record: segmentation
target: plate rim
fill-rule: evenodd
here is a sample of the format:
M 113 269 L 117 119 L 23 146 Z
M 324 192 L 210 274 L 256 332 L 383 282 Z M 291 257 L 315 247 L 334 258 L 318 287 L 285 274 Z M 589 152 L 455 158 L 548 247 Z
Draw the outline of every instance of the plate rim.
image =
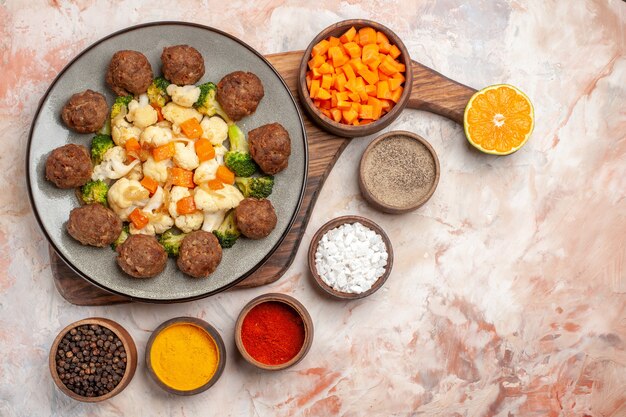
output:
M 168 304 L 188 302 L 208 297 L 226 291 L 245 279 L 261 268 L 275 253 L 287 237 L 298 217 L 304 198 L 308 181 L 309 150 L 307 133 L 304 124 L 303 116 L 296 100 L 282 76 L 264 55 L 237 37 L 219 29 L 213 27 L 192 22 L 176 21 L 155 21 L 126 27 L 111 33 L 99 39 L 83 49 L 66 64 L 54 78 L 40 99 L 30 126 L 27 143 L 25 162 L 26 179 L 29 203 L 37 223 L 47 242 L 54 251 L 73 272 L 91 284 L 109 293 L 127 298 L 131 301 L 155 304 Z M 132 296 L 104 286 L 80 271 L 77 267 L 73 265 L 57 247 L 46 230 L 41 219 L 34 200 L 30 166 L 32 141 L 34 130 L 41 113 L 43 104 L 56 84 L 70 67 L 85 54 L 102 43 L 110 39 L 123 34 L 148 27 L 166 25 L 181 26 L 195 28 L 216 33 L 231 39 L 250 51 L 264 62 L 278 78 L 285 88 L 295 107 L 304 141 L 304 176 L 297 204 L 285 231 L 276 243 L 260 261 L 247 272 L 231 282 L 217 289 L 196 296 L 169 299 L 163 298 L 148 298 Z

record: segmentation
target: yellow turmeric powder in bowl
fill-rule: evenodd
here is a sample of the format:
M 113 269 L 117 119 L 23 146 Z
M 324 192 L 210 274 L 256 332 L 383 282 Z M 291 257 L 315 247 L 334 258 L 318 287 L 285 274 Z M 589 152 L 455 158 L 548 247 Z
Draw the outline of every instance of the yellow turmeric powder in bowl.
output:
M 199 393 L 210 387 L 219 377 L 224 366 L 224 350 L 223 343 L 216 330 L 202 320 L 191 318 L 177 318 L 164 323 L 154 332 L 148 344 L 146 358 L 149 369 L 159 384 L 168 391 L 178 394 L 187 395 Z

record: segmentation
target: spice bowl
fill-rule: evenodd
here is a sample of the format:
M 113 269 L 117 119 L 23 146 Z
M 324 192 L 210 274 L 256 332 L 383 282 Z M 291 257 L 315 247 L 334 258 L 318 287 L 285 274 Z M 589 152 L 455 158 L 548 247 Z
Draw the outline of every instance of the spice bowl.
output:
M 297 88 L 300 101 L 304 109 L 314 122 L 326 131 L 339 136 L 349 138 L 369 135 L 378 132 L 393 122 L 407 105 L 410 97 L 413 79 L 412 62 L 408 50 L 398 35 L 384 25 L 374 21 L 362 19 L 352 19 L 336 23 L 324 29 L 314 38 L 305 51 L 299 67 Z M 311 58 L 313 47 L 319 42 L 332 36 L 338 38 L 352 27 L 358 30 L 365 27 L 370 27 L 382 33 L 388 38 L 390 43 L 397 46 L 400 51 L 399 62 L 405 66 L 403 88 L 402 94 L 393 108 L 379 119 L 367 124 L 357 125 L 351 125 L 338 122 L 323 114 L 313 101 L 307 87 L 306 75 L 308 70 L 308 62 Z
M 221 336 L 215 328 L 203 320 L 192 317 L 178 317 L 166 321 L 155 329 L 148 341 L 145 352 L 145 361 L 148 372 L 152 378 L 161 388 L 170 393 L 183 396 L 188 396 L 198 394 L 207 390 L 217 382 L 224 370 L 226 362 L 226 350 Z
M 392 270 L 393 264 L 393 249 L 390 238 L 379 225 L 369 219 L 359 216 L 349 215 L 336 218 L 323 225 L 314 235 L 309 246 L 308 257 L 309 270 L 317 285 L 325 292 L 329 295 L 337 299 L 348 300 L 360 299 L 369 296 L 381 288 L 388 278 Z M 387 256 L 387 261 L 384 267 L 384 272 L 373 283 L 370 288 L 362 292 L 346 292 L 340 291 L 327 284 L 321 276 L 316 265 L 316 254 L 323 237 L 330 231 L 341 226 L 355 223 L 359 223 L 378 234 L 381 238 L 386 250 Z
M 49 356 L 49 367 L 53 380 L 58 388 L 65 394 L 73 399 L 84 402 L 100 402 L 113 397 L 123 391 L 128 385 L 134 376 L 137 364 L 137 352 L 135 343 L 129 333 L 119 324 L 106 318 L 92 317 L 71 323 L 59 332 L 52 344 Z M 63 381 L 64 372 L 72 372 L 74 360 L 81 373 L 75 378 L 85 378 L 86 383 L 98 384 L 110 375 L 115 378 L 116 385 L 110 389 L 104 395 L 94 396 L 81 395 L 69 388 Z M 126 360 L 121 378 L 117 372 L 120 362 Z M 92 355 L 97 356 L 91 364 L 84 363 Z M 70 349 L 65 348 L 67 341 L 75 346 Z M 107 364 L 109 360 L 112 365 L 100 365 L 101 362 Z M 78 362 L 83 362 L 87 367 L 82 367 Z M 107 371 L 106 375 L 102 373 L 103 369 Z M 65 349 L 61 354 L 60 347 Z M 87 350 L 87 356 L 82 355 Z M 64 363 L 60 365 L 57 360 Z M 97 361 L 102 357 L 102 362 Z
M 249 363 L 260 369 L 271 371 L 283 370 L 299 363 L 307 354 L 312 344 L 314 331 L 313 322 L 306 308 L 296 299 L 288 295 L 277 293 L 268 293 L 255 298 L 245 305 L 240 313 L 236 322 L 235 333 L 235 340 L 237 348 L 244 359 Z
M 390 131 L 374 139 L 365 150 L 360 161 L 358 181 L 361 193 L 370 206 L 382 212 L 393 214 L 401 214 L 415 210 L 425 204 L 433 195 L 437 187 L 440 176 L 440 164 L 436 153 L 431 144 L 419 135 L 406 131 Z

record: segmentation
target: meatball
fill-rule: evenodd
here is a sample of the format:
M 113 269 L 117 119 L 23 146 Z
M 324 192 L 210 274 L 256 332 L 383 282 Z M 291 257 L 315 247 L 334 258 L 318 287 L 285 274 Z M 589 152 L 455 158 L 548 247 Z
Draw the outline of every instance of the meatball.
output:
M 277 224 L 277 217 L 272 203 L 266 199 L 246 198 L 240 202 L 239 206 L 234 210 L 235 222 L 240 232 L 245 236 L 251 239 L 260 239 L 266 237 L 270 234 Z
M 122 221 L 113 211 L 100 204 L 95 203 L 75 208 L 70 213 L 69 219 L 66 225 L 67 232 L 75 239 L 84 245 L 103 247 L 111 244 L 117 239 L 122 230 Z
M 137 234 L 129 236 L 117 249 L 118 253 L 117 262 L 121 269 L 126 273 L 136 278 L 147 278 L 155 276 L 164 270 L 167 263 L 168 256 L 164 249 L 154 236 Z
M 201 79 L 205 72 L 204 59 L 198 50 L 188 45 L 177 45 L 164 48 L 161 56 L 162 64 L 162 70 L 164 77 L 172 83 L 179 85 L 187 85 L 194 84 Z
M 89 152 L 83 145 L 69 144 L 53 150 L 49 155 L 45 164 L 45 172 L 46 178 L 55 184 L 58 188 L 73 188 L 84 185 L 90 180 L 92 173 L 92 164 Z
M 217 86 L 217 100 L 225 112 L 232 120 L 237 121 L 255 112 L 259 103 L 264 96 L 264 89 L 261 81 L 255 74 L 248 72 L 237 71 L 227 75 L 221 79 Z
M 118 96 L 125 96 L 131 94 L 139 95 L 146 92 L 153 79 L 153 74 L 151 66 L 146 56 L 139 52 L 130 50 L 123 50 L 115 53 L 111 59 L 106 75 L 106 82 Z
M 196 278 L 203 278 L 213 273 L 221 261 L 222 255 L 222 249 L 217 238 L 211 233 L 201 230 L 189 233 L 183 240 L 180 247 L 177 262 L 179 269 L 186 274 Z
M 88 89 L 86 91 L 72 95 L 63 108 L 61 114 L 62 119 L 68 128 L 80 133 L 93 133 L 98 131 L 105 123 L 108 113 L 108 106 L 105 97 L 101 94 Z
M 287 168 L 288 164 L 288 159 L 291 153 L 291 142 L 289 134 L 280 123 L 272 123 L 256 128 L 249 132 L 249 141 L 250 153 L 252 157 L 264 173 L 273 175 Z

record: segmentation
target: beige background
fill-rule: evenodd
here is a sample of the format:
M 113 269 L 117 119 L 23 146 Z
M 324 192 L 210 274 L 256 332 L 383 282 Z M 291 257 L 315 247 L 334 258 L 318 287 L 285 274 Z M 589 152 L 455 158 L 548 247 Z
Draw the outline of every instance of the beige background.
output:
M 0 163 L 0 416 L 192 416 L 196 415 L 267 416 L 391 415 L 456 416 L 626 416 L 626 3 L 619 1 L 382 1 L 169 1 L 0 1 L 0 130 L 3 142 Z M 271 287 L 227 293 L 184 305 L 129 305 L 101 308 L 74 307 L 63 300 L 53 288 L 46 243 L 31 212 L 27 196 L 23 163 L 29 126 L 40 97 L 59 70 L 84 47 L 115 30 L 154 20 L 186 20 L 213 26 L 233 34 L 264 53 L 303 49 L 314 35 L 332 22 L 357 17 L 372 18 L 389 26 L 403 38 L 414 59 L 476 89 L 493 83 L 512 83 L 524 90 L 535 104 L 536 130 L 526 146 L 512 157 L 496 158 L 469 151 L 461 127 L 437 116 L 408 110 L 388 129 L 409 129 L 427 138 L 438 152 L 442 168 L 441 182 L 432 200 L 417 212 L 402 216 L 383 215 L 370 209 L 359 195 L 355 175 L 359 158 L 371 137 L 352 141 L 325 184 L 295 262 L 284 277 Z M 208 320 L 222 332 L 230 355 L 223 378 L 209 391 L 192 399 L 166 395 L 149 380 L 142 364 L 130 386 L 120 396 L 97 406 L 73 402 L 56 390 L 48 374 L 46 359 L 53 336 L 69 322 L 92 315 L 111 317 L 127 327 L 142 352 L 151 330 L 168 318 L 188 314 Z M 317 293 L 306 271 L 305 252 L 313 232 L 329 219 L 342 214 L 362 214 L 383 225 L 395 245 L 395 270 L 383 289 L 368 299 L 354 302 L 336 302 Z M 236 353 L 232 335 L 235 317 L 248 299 L 271 290 L 292 294 L 307 306 L 317 326 L 313 348 L 303 362 L 286 372 L 267 374 L 249 368 Z

